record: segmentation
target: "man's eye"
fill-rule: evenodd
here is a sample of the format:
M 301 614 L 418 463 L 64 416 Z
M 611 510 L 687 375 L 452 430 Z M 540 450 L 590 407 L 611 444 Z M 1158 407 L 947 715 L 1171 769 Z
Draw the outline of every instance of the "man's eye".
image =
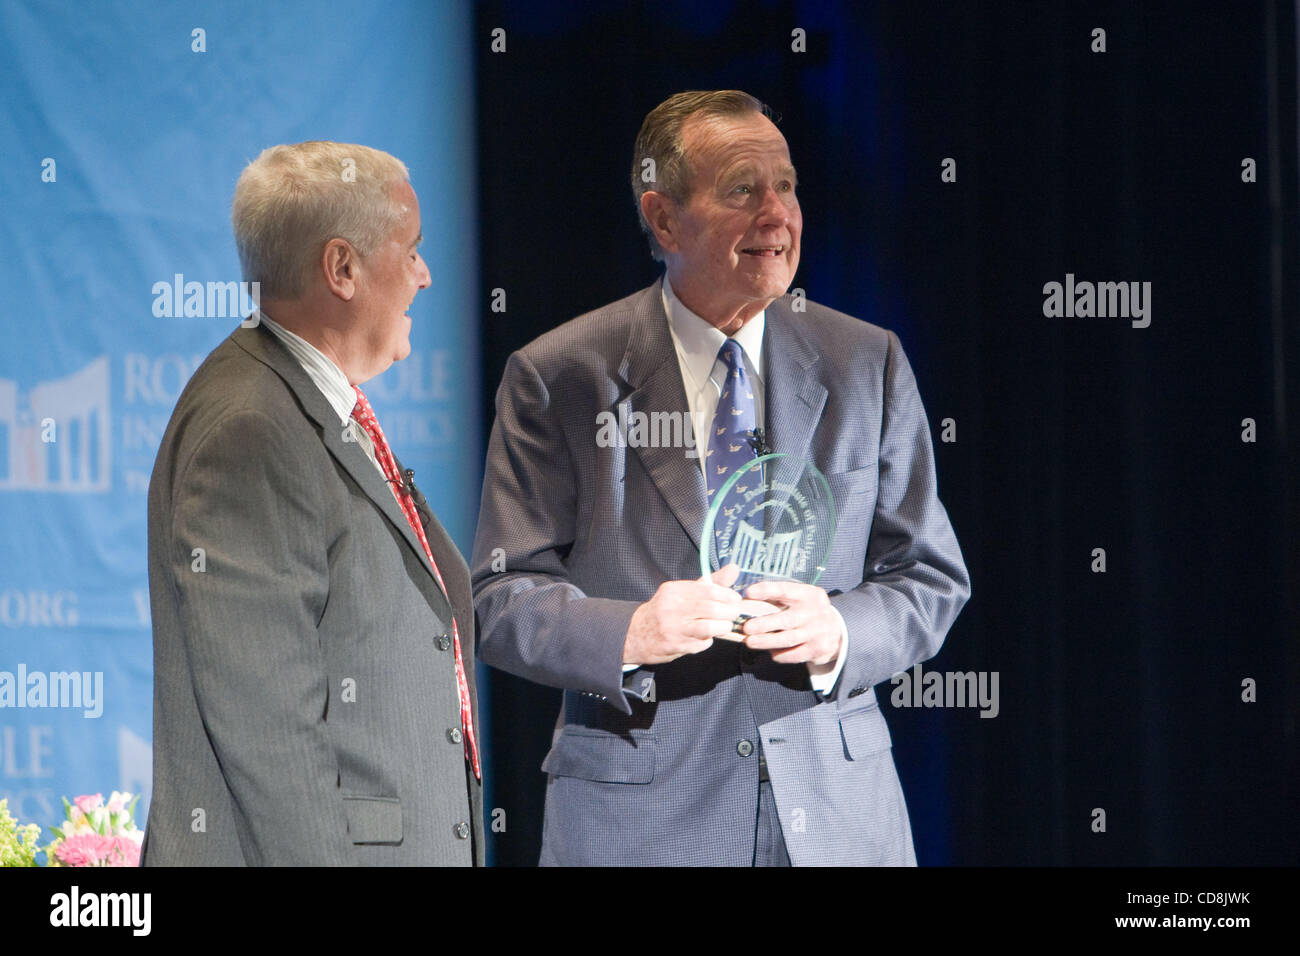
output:
M 750 192 L 750 186 L 741 184 L 735 187 L 733 192 L 743 192 L 747 193 Z

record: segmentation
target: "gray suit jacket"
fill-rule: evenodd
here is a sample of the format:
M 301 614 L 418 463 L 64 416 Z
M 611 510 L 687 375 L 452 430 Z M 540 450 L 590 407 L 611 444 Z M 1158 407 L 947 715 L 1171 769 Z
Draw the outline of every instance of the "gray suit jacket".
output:
M 794 864 L 915 864 L 910 827 L 874 685 L 935 654 L 971 590 L 950 521 L 937 497 L 930 436 L 911 370 L 894 333 L 812 303 L 796 314 L 787 296 L 768 307 L 763 347 L 767 437 L 774 450 L 811 460 L 827 476 L 839 513 L 838 532 L 821 581 L 850 630 L 849 653 L 836 687 L 824 698 L 811 689 L 806 667 L 774 664 L 769 655 L 720 640 L 703 653 L 623 674 L 623 642 L 633 611 L 665 581 L 699 578 L 699 539 L 706 512 L 706 490 L 698 462 L 676 447 L 598 447 L 598 412 L 687 412 L 687 402 L 658 284 L 555 329 L 511 356 L 497 399 L 472 568 L 482 658 L 494 666 L 566 691 L 545 770 L 548 774 L 542 858 L 544 864 L 750 864 L 754 853 L 760 746 L 766 758 L 790 858 Z
M 466 564 L 420 495 L 416 497 L 431 548 L 450 593 L 450 604 L 387 484 L 306 373 L 268 328 L 239 328 L 203 362 L 180 397 L 158 453 L 149 491 L 149 557 L 155 676 L 153 788 L 142 859 L 143 865 L 344 864 L 482 864 L 481 787 L 466 768 L 461 743 L 449 739 L 462 726 L 450 633 L 454 607 L 473 691 L 474 620 Z

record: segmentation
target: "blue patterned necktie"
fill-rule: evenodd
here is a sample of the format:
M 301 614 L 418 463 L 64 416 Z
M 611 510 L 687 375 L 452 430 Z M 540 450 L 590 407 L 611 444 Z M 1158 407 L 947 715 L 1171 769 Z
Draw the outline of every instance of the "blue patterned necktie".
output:
M 706 462 L 707 486 L 710 500 L 733 473 L 755 459 L 751 438 L 757 425 L 753 389 L 745 369 L 741 347 L 734 339 L 728 338 L 719 351 L 718 357 L 726 367 L 726 376 L 719 399 L 709 438 Z

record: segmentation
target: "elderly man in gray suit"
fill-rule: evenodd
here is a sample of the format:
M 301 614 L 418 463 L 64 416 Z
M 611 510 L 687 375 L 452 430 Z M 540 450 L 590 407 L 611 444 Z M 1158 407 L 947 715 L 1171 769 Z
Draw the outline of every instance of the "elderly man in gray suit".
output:
M 737 90 L 674 95 L 646 116 L 635 146 L 631 180 L 642 224 L 667 274 L 653 286 L 555 329 L 511 356 L 497 398 L 472 567 L 482 658 L 493 666 L 566 691 L 548 755 L 542 864 L 915 865 L 911 829 L 874 685 L 935 654 L 971 590 L 960 550 L 937 492 L 928 425 L 909 364 L 894 333 L 787 294 L 798 264 L 802 222 L 788 146 L 760 102 Z M 838 512 L 838 530 L 819 585 L 781 581 L 754 583 L 745 595 L 772 608 L 740 625 L 734 566 L 700 579 L 700 538 L 714 484 L 704 467 L 716 410 L 723 429 L 741 408 L 717 409 L 731 376 L 749 384 L 753 433 L 762 430 L 771 449 L 812 463 L 826 475 Z M 701 430 L 692 448 L 598 439 L 601 421 L 634 421 L 636 412 L 688 419 Z
M 481 772 L 474 721 L 473 618 L 467 565 L 390 448 L 360 385 L 409 354 L 410 304 L 431 279 L 417 248 L 421 238 L 419 205 L 404 165 L 386 153 L 358 145 L 313 142 L 269 148 L 243 171 L 236 189 L 232 217 L 245 280 L 261 283 L 261 308 L 206 358 L 180 397 L 159 451 L 149 491 L 149 556 L 155 668 L 153 792 L 143 851 L 143 865 L 471 865 L 483 863 Z

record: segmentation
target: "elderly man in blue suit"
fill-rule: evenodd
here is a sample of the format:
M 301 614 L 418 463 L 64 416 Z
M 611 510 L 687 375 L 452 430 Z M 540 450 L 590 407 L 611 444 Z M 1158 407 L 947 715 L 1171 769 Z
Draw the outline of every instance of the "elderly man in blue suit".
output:
M 910 823 L 874 685 L 936 654 L 971 590 L 961 553 L 937 491 L 928 425 L 909 364 L 894 333 L 786 293 L 798 267 L 802 222 L 789 148 L 762 103 L 740 91 L 677 93 L 647 115 L 634 148 L 632 185 L 644 229 L 666 275 L 647 289 L 560 326 L 511 356 L 498 395 L 471 569 L 484 661 L 565 693 L 550 751 L 541 862 L 545 865 L 915 865 Z M 839 515 L 836 536 L 817 585 L 782 580 L 753 583 L 744 596 L 771 607 L 741 624 L 734 566 L 700 578 L 700 540 L 715 482 L 706 465 L 715 415 L 727 429 L 739 415 L 776 451 L 812 463 L 825 474 Z M 601 423 L 636 420 L 636 413 L 687 422 L 691 433 L 677 448 L 651 441 L 607 441 Z M 718 410 L 731 378 L 742 383 L 747 400 Z

